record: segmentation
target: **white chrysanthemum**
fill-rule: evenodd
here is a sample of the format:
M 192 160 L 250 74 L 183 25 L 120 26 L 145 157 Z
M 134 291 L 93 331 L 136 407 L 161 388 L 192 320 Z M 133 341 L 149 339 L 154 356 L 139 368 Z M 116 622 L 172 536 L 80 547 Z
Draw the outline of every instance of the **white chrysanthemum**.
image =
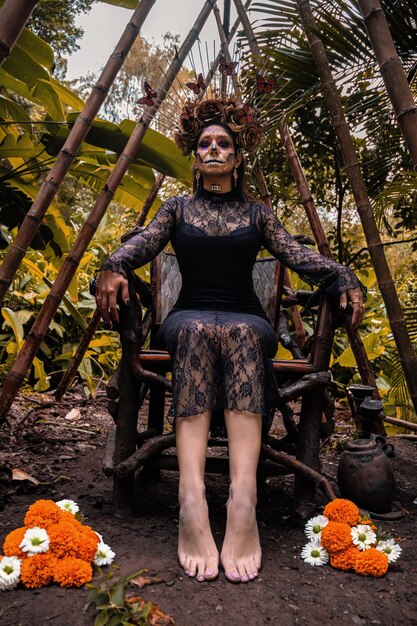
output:
M 376 535 L 374 531 L 368 525 L 364 525 L 360 524 L 360 525 L 351 528 L 351 534 L 353 542 L 360 550 L 366 550 L 370 548 L 375 543 L 376 539 Z
M 305 533 L 310 540 L 317 539 L 318 541 L 321 537 L 321 532 L 324 527 L 328 524 L 328 518 L 322 515 L 319 515 L 314 517 L 307 521 L 305 528 Z
M 43 553 L 47 551 L 49 547 L 50 540 L 46 530 L 38 527 L 34 527 L 27 530 L 19 546 L 23 552 L 27 552 L 29 557 L 39 553 Z
M 311 565 L 316 565 L 320 566 L 325 564 L 328 562 L 329 558 L 328 552 L 323 548 L 317 540 L 312 540 L 302 548 L 301 556 L 305 562 Z
M 388 562 L 391 563 L 395 562 L 399 557 L 401 555 L 402 549 L 398 544 L 396 544 L 394 540 L 390 539 L 388 540 L 379 542 L 376 547 L 378 550 L 386 554 L 388 558 Z
M 100 542 L 97 547 L 96 555 L 95 556 L 94 563 L 98 566 L 102 566 L 109 565 L 113 562 L 115 555 L 114 551 L 106 544 L 102 542 Z
M 16 587 L 18 583 L 20 578 L 21 562 L 19 558 L 15 557 L 5 557 L 0 558 L 0 590 L 4 591 L 6 590 L 10 590 Z
M 68 499 L 64 499 L 57 502 L 56 503 L 59 508 L 65 511 L 67 511 L 73 514 L 74 515 L 79 511 L 79 507 L 75 501 Z

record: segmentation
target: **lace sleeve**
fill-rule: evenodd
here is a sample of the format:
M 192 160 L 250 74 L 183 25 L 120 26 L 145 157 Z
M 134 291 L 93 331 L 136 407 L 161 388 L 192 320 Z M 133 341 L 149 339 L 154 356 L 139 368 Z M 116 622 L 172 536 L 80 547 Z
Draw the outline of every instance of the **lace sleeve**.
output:
M 103 262 L 100 269 L 103 270 L 108 269 L 121 274 L 126 277 L 127 273 L 145 264 L 157 256 L 167 244 L 171 238 L 176 221 L 176 214 L 178 202 L 178 198 L 171 198 L 162 205 L 147 227 L 124 243 Z
M 260 204 L 257 219 L 257 225 L 262 237 L 262 243 L 268 251 L 287 267 L 296 272 L 308 283 L 312 283 L 320 287 L 328 294 L 337 297 L 347 290 L 360 287 L 365 294 L 365 289 L 350 269 L 323 256 L 296 241 L 286 230 L 269 207 Z

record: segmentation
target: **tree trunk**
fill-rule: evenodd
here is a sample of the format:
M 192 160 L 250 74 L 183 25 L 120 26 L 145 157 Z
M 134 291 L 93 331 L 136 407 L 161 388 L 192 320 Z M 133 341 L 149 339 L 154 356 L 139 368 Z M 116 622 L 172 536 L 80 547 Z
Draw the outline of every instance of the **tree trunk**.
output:
M 395 48 L 393 40 L 383 11 L 379 0 L 358 0 L 359 5 L 370 40 L 389 96 L 391 100 L 397 121 L 412 159 L 414 169 L 417 170 L 417 108 L 412 95 L 403 66 Z
M 400 303 L 385 255 L 364 182 L 347 122 L 344 113 L 341 99 L 334 81 L 323 43 L 317 34 L 317 26 L 308 0 L 296 0 L 302 22 L 306 32 L 311 53 L 322 84 L 323 93 L 342 152 L 346 170 L 350 183 L 369 249 L 370 254 L 391 327 L 405 375 L 411 398 L 414 406 L 417 411 L 417 360 L 407 330 Z
M 39 0 L 6 0 L 0 11 L 0 67 L 11 51 L 26 23 L 31 15 L 34 8 Z
M 17 358 L 11 371 L 5 381 L 0 396 L 0 424 L 3 422 L 23 380 L 49 327 L 51 321 L 75 273 L 79 263 L 95 232 L 110 202 L 117 187 L 140 146 L 145 133 L 167 93 L 191 48 L 195 42 L 216 0 L 206 0 L 204 5 L 193 27 L 171 63 L 159 92 L 158 98 L 152 107 L 146 107 L 144 115 L 138 123 L 111 173 L 103 190 L 98 197 L 88 219 L 82 228 L 57 277 L 55 282 L 42 307 Z
M 45 214 L 57 192 L 91 126 L 94 119 L 106 97 L 109 90 L 140 30 L 155 0 L 141 0 L 117 45 L 87 101 L 82 111 L 78 117 L 54 164 L 41 187 L 15 238 L 14 242 L 10 245 L 0 269 L 0 303 L 1 303 L 28 248 L 37 232 Z

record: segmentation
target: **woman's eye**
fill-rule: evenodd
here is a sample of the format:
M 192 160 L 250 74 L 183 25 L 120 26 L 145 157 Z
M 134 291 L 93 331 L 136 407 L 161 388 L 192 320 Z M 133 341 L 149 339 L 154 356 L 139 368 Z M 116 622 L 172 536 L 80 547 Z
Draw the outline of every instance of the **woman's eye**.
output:
M 226 148 L 230 147 L 230 143 L 226 141 L 221 141 L 219 144 L 221 147 Z

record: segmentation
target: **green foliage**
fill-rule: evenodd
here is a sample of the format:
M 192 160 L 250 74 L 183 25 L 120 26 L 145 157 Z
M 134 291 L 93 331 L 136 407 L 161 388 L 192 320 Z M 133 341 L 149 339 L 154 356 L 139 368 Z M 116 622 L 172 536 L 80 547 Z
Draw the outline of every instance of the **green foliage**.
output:
M 105 575 L 99 570 L 101 577 L 97 585 L 89 584 L 86 585 L 89 590 L 86 597 L 86 609 L 99 611 L 95 619 L 94 626 L 128 626 L 134 623 L 140 626 L 147 626 L 149 623 L 148 618 L 151 608 L 150 602 L 143 606 L 138 602 L 130 603 L 126 601 L 127 586 L 130 581 L 142 573 L 142 571 L 137 572 L 128 576 L 119 575 L 115 577 L 118 571 L 117 567 L 113 566 L 113 569 Z

